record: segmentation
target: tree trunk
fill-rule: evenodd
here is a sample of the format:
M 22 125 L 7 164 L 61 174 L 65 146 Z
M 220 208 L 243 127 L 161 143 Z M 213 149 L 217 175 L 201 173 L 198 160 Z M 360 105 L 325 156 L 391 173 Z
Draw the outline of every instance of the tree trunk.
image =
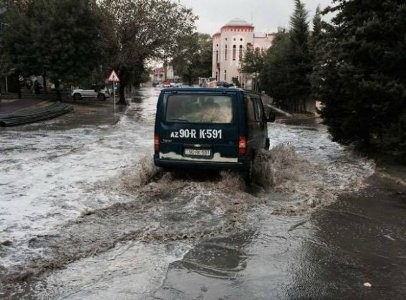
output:
M 43 77 L 43 92 L 45 93 L 47 92 L 47 88 L 46 75 L 46 71 L 44 71 L 42 75 Z
M 119 101 L 115 104 L 122 105 L 128 105 L 128 104 L 125 97 L 125 89 L 127 85 L 128 81 L 127 77 L 127 73 L 125 67 L 119 67 L 118 70 L 118 75 L 120 79 L 119 88 Z
M 120 83 L 119 88 L 119 101 L 115 104 L 124 105 L 128 105 L 128 104 L 125 98 L 125 85 L 122 83 Z
M 17 88 L 18 98 L 21 99 L 22 97 L 22 93 L 21 88 L 22 90 L 21 84 L 18 77 L 17 78 Z
M 54 82 L 55 86 L 56 98 L 57 101 L 61 101 L 62 99 L 60 88 L 60 84 L 59 80 L 55 80 Z

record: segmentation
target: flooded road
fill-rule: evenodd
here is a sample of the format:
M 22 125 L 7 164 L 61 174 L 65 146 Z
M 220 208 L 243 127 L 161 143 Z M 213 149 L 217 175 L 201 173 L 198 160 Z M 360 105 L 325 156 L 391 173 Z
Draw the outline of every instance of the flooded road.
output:
M 406 295 L 406 203 L 404 186 L 377 174 L 374 162 L 360 157 L 330 140 L 325 128 L 314 120 L 282 120 L 268 127 L 271 149 L 258 157 L 255 170 L 256 184 L 248 189 L 237 174 L 225 172 L 218 174 L 166 173 L 152 166 L 153 128 L 156 100 L 160 90 L 144 88 L 126 110 L 114 114 L 109 107 L 77 106 L 74 113 L 48 122 L 0 130 L 0 298 L 105 299 L 264 299 L 330 298 L 401 299 Z

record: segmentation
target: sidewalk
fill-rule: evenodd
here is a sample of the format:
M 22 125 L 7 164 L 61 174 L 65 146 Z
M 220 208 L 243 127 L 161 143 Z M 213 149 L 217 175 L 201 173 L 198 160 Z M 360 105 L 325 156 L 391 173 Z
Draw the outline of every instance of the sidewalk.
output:
M 25 97 L 21 99 L 12 99 L 14 98 L 1 99 L 0 104 L 0 126 L 13 126 L 35 122 L 45 120 L 59 116 L 73 110 L 73 105 L 47 100 Z
M 15 99 L 1 99 L 0 102 L 0 115 L 9 114 L 15 112 L 19 111 L 17 110 L 25 109 L 30 107 L 34 107 L 38 106 L 41 102 L 45 102 L 49 103 L 51 101 L 46 101 L 38 99 L 28 98 L 19 99 L 13 98 Z

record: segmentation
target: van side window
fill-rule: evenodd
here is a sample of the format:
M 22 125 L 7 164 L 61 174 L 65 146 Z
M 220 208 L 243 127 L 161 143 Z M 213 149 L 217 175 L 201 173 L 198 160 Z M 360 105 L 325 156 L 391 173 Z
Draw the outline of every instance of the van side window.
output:
M 247 107 L 248 121 L 252 122 L 255 121 L 256 121 L 255 110 L 255 106 L 253 100 L 250 95 L 246 95 L 246 102 L 245 100 Z
M 256 120 L 258 121 L 262 121 L 263 119 L 263 107 L 260 99 L 258 98 L 255 99 L 256 111 Z
M 258 96 L 254 95 L 247 95 L 246 98 L 247 98 L 248 112 L 248 120 L 251 121 L 262 122 L 263 120 L 263 114 L 264 114 L 261 100 Z

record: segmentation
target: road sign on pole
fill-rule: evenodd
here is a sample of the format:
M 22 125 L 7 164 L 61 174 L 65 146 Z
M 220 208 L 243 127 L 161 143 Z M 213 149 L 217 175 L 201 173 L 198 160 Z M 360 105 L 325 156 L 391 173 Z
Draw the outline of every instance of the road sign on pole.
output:
M 108 79 L 108 81 L 113 82 L 120 82 L 120 80 L 118 76 L 117 75 L 113 69 Z
M 112 87 L 113 93 L 113 110 L 115 116 L 115 99 L 116 89 L 115 87 L 116 83 L 120 82 L 120 80 L 118 76 L 117 75 L 113 69 L 108 79 L 109 82 L 112 82 L 113 88 Z

